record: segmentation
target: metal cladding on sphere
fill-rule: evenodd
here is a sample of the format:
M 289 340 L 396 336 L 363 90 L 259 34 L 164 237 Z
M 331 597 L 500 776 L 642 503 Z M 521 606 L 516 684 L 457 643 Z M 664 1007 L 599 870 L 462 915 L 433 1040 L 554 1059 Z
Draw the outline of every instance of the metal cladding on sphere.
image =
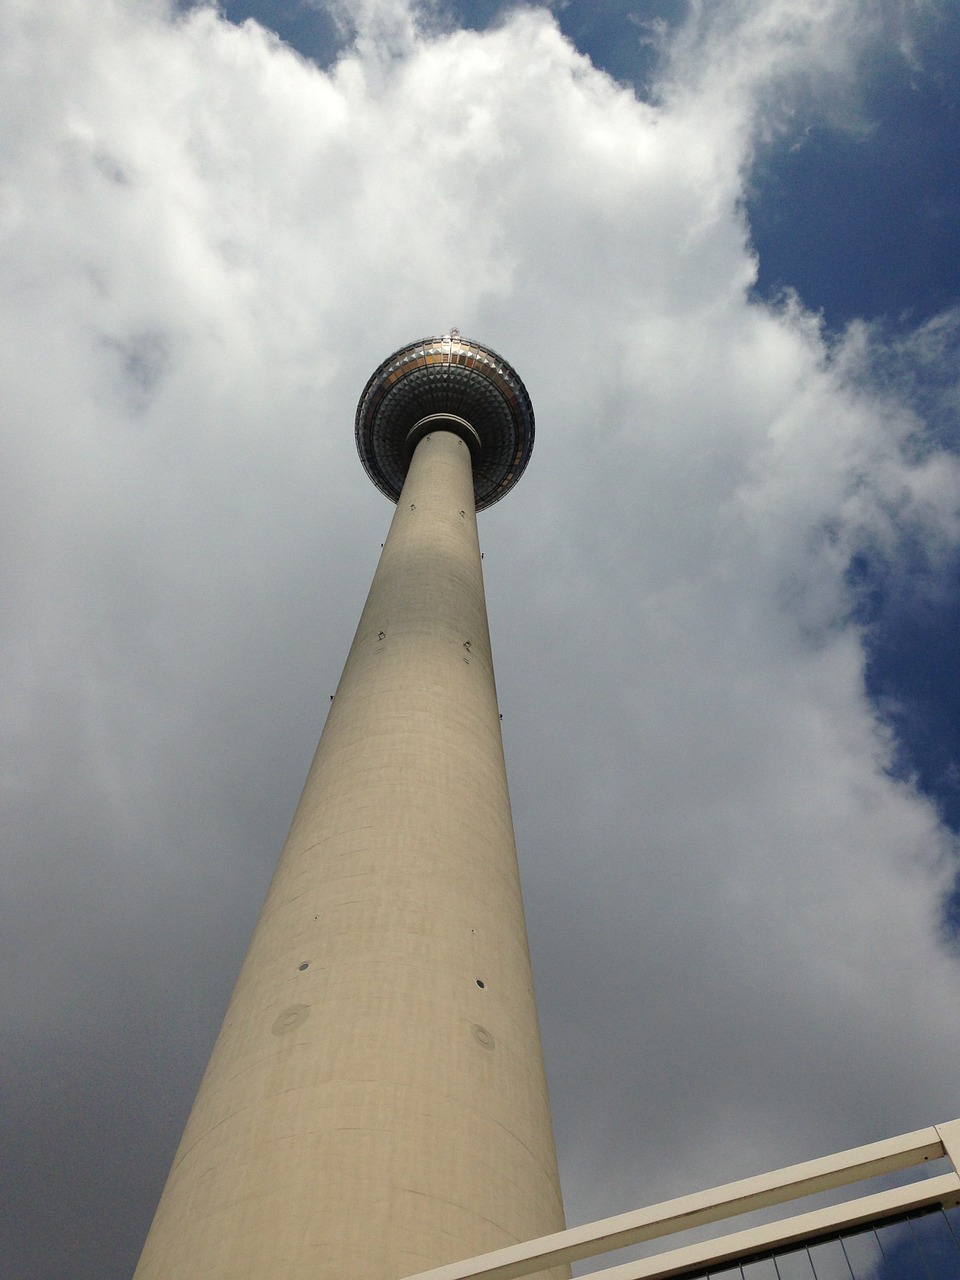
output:
M 356 419 L 356 441 L 360 458 L 373 483 L 394 502 L 398 501 L 415 443 L 432 427 L 452 430 L 468 442 L 472 454 L 476 510 L 485 509 L 500 499 L 518 480 L 529 460 L 534 440 L 534 415 L 529 395 L 515 370 L 493 349 L 460 337 L 455 329 L 450 335 L 428 338 L 406 345 L 385 360 L 370 378 L 359 402 Z

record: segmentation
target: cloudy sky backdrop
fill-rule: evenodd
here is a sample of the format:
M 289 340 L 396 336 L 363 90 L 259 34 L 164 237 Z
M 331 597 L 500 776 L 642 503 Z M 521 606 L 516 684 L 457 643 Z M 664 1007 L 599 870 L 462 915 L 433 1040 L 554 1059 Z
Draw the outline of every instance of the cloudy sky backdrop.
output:
M 161 0 L 7 0 L 0 10 L 0 317 L 4 871 L 2 900 L 4 1265 L 19 1280 L 123 1280 L 132 1269 L 257 914 L 351 638 L 393 508 L 367 482 L 352 445 L 354 405 L 372 369 L 399 344 L 453 327 L 502 351 L 525 379 L 537 413 L 537 447 L 523 483 L 480 521 L 503 723 L 569 1221 L 581 1221 L 960 1114 L 960 914 L 954 905 L 960 802 L 957 635 L 960 624 L 960 434 L 958 430 L 960 13 L 952 0 L 610 0 L 528 8 L 389 0 L 265 0 L 213 9 Z

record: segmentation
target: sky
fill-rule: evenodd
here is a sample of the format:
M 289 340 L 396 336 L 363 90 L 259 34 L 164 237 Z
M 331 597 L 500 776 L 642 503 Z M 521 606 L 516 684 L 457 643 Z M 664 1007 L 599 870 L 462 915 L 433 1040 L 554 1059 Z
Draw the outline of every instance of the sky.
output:
M 521 7 L 386 0 L 265 0 L 211 7 L 160 0 L 7 0 L 0 10 L 0 255 L 3 886 L 0 943 L 4 1020 L 2 1257 L 17 1280 L 121 1280 L 131 1273 L 258 912 L 362 606 L 393 508 L 366 480 L 351 436 L 356 402 L 371 371 L 400 344 L 453 328 L 502 352 L 524 378 L 537 414 L 537 446 L 521 484 L 479 520 L 504 735 L 567 1216 L 572 1224 L 958 1116 L 960 1033 L 960 745 L 957 637 L 960 626 L 960 151 L 960 11 L 952 0 L 614 0 Z

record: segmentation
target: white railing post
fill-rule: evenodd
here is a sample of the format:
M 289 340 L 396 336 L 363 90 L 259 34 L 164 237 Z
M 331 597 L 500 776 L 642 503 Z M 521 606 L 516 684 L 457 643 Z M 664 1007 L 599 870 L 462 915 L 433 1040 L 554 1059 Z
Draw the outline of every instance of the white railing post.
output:
M 960 1119 L 935 1125 L 936 1129 L 944 1148 L 944 1154 L 952 1162 L 955 1172 L 960 1173 Z

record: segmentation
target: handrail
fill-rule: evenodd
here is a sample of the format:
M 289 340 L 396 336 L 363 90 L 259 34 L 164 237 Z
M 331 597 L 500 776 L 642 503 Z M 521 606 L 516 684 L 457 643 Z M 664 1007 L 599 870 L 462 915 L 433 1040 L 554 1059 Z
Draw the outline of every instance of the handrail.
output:
M 663 1280 L 707 1266 L 726 1263 L 778 1246 L 789 1246 L 822 1233 L 842 1230 L 929 1205 L 960 1198 L 960 1176 L 954 1172 L 934 1179 L 914 1183 L 786 1219 L 617 1266 L 607 1268 L 582 1276 L 581 1280 Z
M 410 1276 L 406 1280 L 518 1280 L 535 1272 L 606 1253 L 635 1244 L 907 1168 L 947 1155 L 954 1166 L 954 1172 L 935 1179 L 919 1180 L 905 1186 L 761 1227 L 597 1272 L 582 1280 L 646 1280 L 678 1274 L 704 1262 L 719 1261 L 812 1233 L 923 1205 L 960 1199 L 960 1119 L 802 1163 L 573 1228 Z M 732 1247 L 733 1253 L 717 1252 Z

